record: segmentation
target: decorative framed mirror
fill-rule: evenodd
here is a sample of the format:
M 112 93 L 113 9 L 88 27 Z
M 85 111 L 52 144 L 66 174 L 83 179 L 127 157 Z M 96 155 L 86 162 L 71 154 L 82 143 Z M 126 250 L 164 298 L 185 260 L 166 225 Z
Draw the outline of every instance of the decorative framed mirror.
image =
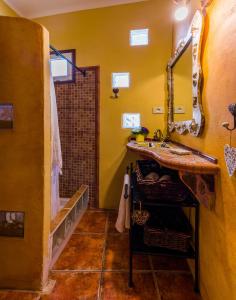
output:
M 201 12 L 197 11 L 194 16 L 186 37 L 180 41 L 173 55 L 169 61 L 167 67 L 168 91 L 168 133 L 173 132 L 174 130 L 180 134 L 190 133 L 194 136 L 198 136 L 202 133 L 205 121 L 202 105 L 201 96 L 202 71 L 201 64 L 201 46 L 204 27 L 204 18 Z

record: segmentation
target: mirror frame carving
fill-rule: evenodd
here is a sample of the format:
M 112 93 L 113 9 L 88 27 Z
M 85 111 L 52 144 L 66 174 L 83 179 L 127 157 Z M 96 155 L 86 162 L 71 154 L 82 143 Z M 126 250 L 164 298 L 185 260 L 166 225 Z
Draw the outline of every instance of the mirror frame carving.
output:
M 201 94 L 202 75 L 201 58 L 201 49 L 202 39 L 204 28 L 204 18 L 201 12 L 197 10 L 194 16 L 186 37 L 184 39 L 180 40 L 174 53 L 174 54 L 169 61 L 167 67 L 167 74 L 168 96 L 168 133 L 175 131 L 181 134 L 189 133 L 194 136 L 199 136 L 202 132 L 204 127 L 205 121 L 202 105 Z M 192 42 L 192 92 L 193 116 L 192 120 L 189 120 L 177 122 L 174 121 L 174 83 L 173 68 L 180 58 L 191 42 Z

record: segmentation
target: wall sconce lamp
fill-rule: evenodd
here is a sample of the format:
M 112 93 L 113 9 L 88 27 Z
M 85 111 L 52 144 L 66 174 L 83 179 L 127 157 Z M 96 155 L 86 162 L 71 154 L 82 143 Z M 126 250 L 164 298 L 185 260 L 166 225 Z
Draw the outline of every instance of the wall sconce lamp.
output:
M 223 121 L 222 126 L 225 128 L 230 131 L 234 131 L 236 128 L 236 103 L 232 104 L 231 103 L 228 107 L 229 112 L 232 114 L 234 122 L 234 126 L 231 128 L 229 128 L 229 124 L 228 122 L 224 122 Z
M 177 6 L 177 7 L 174 14 L 176 22 L 177 21 L 182 21 L 186 19 L 188 15 L 189 11 L 188 7 L 187 6 L 187 5 L 189 1 L 190 0 L 173 0 L 174 4 L 178 5 Z
M 113 99 L 117 99 L 118 98 L 119 88 L 113 88 L 112 91 L 114 95 L 115 96 L 112 96 Z

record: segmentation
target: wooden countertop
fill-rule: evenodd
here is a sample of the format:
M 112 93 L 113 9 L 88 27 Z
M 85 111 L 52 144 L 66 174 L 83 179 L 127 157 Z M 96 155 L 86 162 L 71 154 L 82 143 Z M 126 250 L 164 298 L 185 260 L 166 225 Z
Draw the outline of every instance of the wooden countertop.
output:
M 159 143 L 155 143 L 156 146 L 153 148 L 145 146 L 138 145 L 135 141 L 132 141 L 127 144 L 128 149 L 137 153 L 144 156 L 149 157 L 155 160 L 163 166 L 180 171 L 184 171 L 197 174 L 216 174 L 219 170 L 219 165 L 209 161 L 205 158 L 193 152 L 187 155 L 182 155 L 174 154 L 170 152 L 170 148 L 162 148 Z M 184 147 L 178 146 L 172 143 L 167 144 L 172 148 L 184 149 Z

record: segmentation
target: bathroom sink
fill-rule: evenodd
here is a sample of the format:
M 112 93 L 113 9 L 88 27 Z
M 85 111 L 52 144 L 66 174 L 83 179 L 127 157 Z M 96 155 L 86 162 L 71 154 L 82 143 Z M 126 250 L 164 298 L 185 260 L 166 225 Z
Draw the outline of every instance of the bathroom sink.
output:
M 146 148 L 159 148 L 168 149 L 172 148 L 169 144 L 161 142 L 139 142 L 141 143 L 137 143 L 138 148 L 139 147 Z

